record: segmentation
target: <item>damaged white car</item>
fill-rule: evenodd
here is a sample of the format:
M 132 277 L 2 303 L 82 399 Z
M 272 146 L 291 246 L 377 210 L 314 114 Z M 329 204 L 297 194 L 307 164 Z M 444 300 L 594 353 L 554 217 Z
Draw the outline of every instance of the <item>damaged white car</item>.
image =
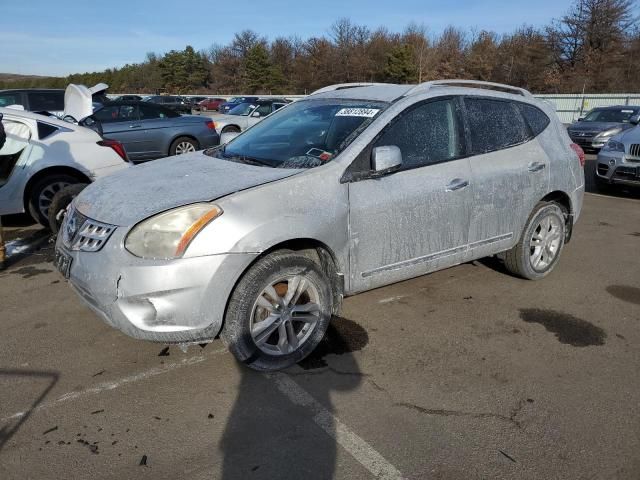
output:
M 343 297 L 497 253 L 511 272 L 531 280 L 546 277 L 556 265 L 581 210 L 584 190 L 584 152 L 573 144 L 552 108 L 520 88 L 460 80 L 425 83 L 417 86 L 368 84 L 331 86 L 270 115 L 223 147 L 161 160 L 104 178 L 86 188 L 71 204 L 56 245 L 56 265 L 86 304 L 110 325 L 133 337 L 168 343 L 208 342 L 220 335 L 238 360 L 257 370 L 273 370 L 288 367 L 313 351 L 325 334 L 332 315 L 339 312 Z
M 103 139 L 99 133 L 87 127 L 59 119 L 55 116 L 42 115 L 14 108 L 0 108 L 7 137 L 7 141 L 0 151 L 0 215 L 28 212 L 34 220 L 45 226 L 49 226 L 48 214 L 54 195 L 62 189 L 73 184 L 86 184 L 104 176 L 129 166 L 125 150 L 119 142 Z M 89 118 L 93 111 L 91 90 L 79 85 L 70 85 L 65 94 L 65 118 L 74 121 Z

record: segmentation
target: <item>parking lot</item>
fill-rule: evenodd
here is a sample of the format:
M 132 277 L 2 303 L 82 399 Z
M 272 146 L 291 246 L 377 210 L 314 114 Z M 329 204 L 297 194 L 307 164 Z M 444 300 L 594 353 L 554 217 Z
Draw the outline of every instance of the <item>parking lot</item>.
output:
M 543 281 L 531 282 L 508 276 L 499 262 L 489 258 L 365 293 L 345 300 L 341 318 L 336 318 L 323 345 L 300 365 L 278 374 L 260 374 L 239 365 L 219 341 L 187 349 L 133 340 L 105 325 L 81 303 L 51 264 L 52 249 L 36 228 L 11 218 L 10 238 L 30 236 L 44 244 L 36 252 L 12 256 L 8 270 L 0 272 L 0 382 L 0 478 L 105 478 L 276 479 L 376 478 L 441 479 L 502 478 L 534 479 L 575 478 L 637 479 L 640 468 L 640 255 L 640 194 L 623 191 L 615 196 L 587 193 L 582 217 L 556 271 Z M 592 178 L 594 156 L 587 161 L 586 179 Z

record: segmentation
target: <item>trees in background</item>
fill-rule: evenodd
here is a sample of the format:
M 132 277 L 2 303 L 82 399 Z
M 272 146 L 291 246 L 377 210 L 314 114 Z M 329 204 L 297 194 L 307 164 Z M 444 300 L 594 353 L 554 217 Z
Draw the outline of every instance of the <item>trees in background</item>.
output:
M 424 25 L 411 24 L 398 34 L 383 27 L 374 30 L 345 19 L 338 20 L 331 28 L 327 36 L 304 39 L 297 37 L 279 37 L 271 41 L 250 30 L 237 33 L 228 45 L 213 45 L 205 51 L 197 52 L 190 45 L 181 51 L 173 50 L 163 55 L 150 53 L 142 63 L 61 78 L 34 77 L 0 80 L 0 88 L 47 86 L 62 87 L 71 82 L 91 85 L 101 81 L 109 84 L 113 92 L 217 93 L 221 94 L 244 93 L 307 93 L 332 83 L 355 82 L 385 82 L 412 83 L 441 78 L 477 79 L 511 84 L 542 93 L 578 92 L 584 89 L 591 92 L 639 91 L 640 85 L 635 66 L 640 59 L 640 32 L 637 19 L 633 15 L 634 2 L 630 0 L 575 0 L 566 15 L 542 29 L 522 25 L 510 34 L 499 35 L 491 31 L 466 32 L 451 26 L 438 35 L 430 35 Z

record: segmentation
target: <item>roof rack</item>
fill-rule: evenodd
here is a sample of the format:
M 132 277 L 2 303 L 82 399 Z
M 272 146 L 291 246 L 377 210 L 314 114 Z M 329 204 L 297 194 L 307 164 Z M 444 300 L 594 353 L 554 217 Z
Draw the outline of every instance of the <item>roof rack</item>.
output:
M 453 79 L 451 80 L 438 80 L 425 82 L 415 86 L 407 91 L 403 96 L 406 96 L 421 92 L 426 92 L 433 87 L 446 86 L 455 86 L 459 85 L 464 86 L 468 86 L 472 88 L 477 88 L 490 87 L 497 90 L 503 90 L 508 93 L 512 93 L 520 95 L 524 97 L 534 97 L 528 90 L 504 84 L 473 80 Z
M 310 95 L 314 95 L 316 94 L 345 89 L 352 88 L 371 86 L 382 85 L 386 85 L 388 84 L 380 83 L 357 82 L 355 83 L 346 83 L 331 85 L 321 88 L 311 93 Z

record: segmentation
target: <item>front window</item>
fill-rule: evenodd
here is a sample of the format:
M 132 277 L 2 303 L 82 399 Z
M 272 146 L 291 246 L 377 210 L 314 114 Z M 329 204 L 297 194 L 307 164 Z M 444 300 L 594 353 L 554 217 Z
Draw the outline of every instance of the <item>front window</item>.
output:
M 584 118 L 583 122 L 600 122 L 623 123 L 628 123 L 630 118 L 638 112 L 632 109 L 594 109 Z
M 229 110 L 228 114 L 230 115 L 247 116 L 255 107 L 255 105 L 248 103 L 242 103 L 234 107 Z
M 332 160 L 354 140 L 389 104 L 369 101 L 320 99 L 299 101 L 279 110 L 254 126 L 233 140 L 224 147 L 207 150 L 205 153 L 214 157 L 234 161 L 280 168 L 310 168 L 319 166 Z

